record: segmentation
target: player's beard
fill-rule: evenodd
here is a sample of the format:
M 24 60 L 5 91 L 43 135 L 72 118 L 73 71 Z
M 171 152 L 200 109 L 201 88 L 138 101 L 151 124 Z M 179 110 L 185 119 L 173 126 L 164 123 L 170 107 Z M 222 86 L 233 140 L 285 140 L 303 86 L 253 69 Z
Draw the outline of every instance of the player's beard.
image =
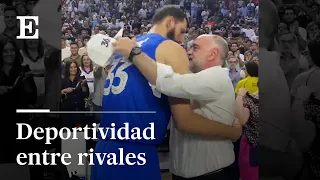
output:
M 175 38 L 175 29 L 170 30 L 168 31 L 166 36 L 168 37 L 166 38 L 172 39 L 170 40 L 176 41 Z

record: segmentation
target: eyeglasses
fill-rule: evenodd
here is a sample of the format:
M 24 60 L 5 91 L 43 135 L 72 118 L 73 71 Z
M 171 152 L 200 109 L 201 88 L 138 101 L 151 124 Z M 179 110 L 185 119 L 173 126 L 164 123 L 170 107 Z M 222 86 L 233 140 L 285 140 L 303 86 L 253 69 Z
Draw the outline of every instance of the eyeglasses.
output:
M 281 40 L 279 41 L 283 44 L 294 44 L 295 42 L 295 41 L 291 39 L 292 40 Z

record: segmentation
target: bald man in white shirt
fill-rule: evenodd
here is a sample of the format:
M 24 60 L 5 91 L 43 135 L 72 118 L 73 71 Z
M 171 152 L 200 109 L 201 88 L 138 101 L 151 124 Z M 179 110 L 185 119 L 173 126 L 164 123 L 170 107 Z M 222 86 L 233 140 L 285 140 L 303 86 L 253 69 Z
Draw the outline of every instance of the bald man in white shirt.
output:
M 169 96 L 187 99 L 191 99 L 194 112 L 212 120 L 228 125 L 232 125 L 234 118 L 234 110 L 235 96 L 232 84 L 227 72 L 221 66 L 226 58 L 229 49 L 227 43 L 222 37 L 214 35 L 202 35 L 197 38 L 188 52 L 191 61 L 190 68 L 193 73 L 191 74 L 182 75 L 175 73 L 171 67 L 160 63 L 156 63 L 143 53 L 134 57 L 133 62 L 147 79 L 150 83 L 155 85 L 158 91 Z M 235 158 L 232 141 L 228 139 L 220 138 L 208 138 L 201 136 L 177 131 L 173 122 L 172 123 L 170 140 L 171 166 L 171 171 L 173 174 L 173 180 L 182 180 L 188 178 L 218 180 L 228 179 L 224 170 L 234 162 Z M 137 46 L 134 41 L 124 38 L 119 40 L 115 44 L 115 51 L 125 56 L 130 53 L 131 49 Z M 127 48 L 127 53 L 123 51 Z

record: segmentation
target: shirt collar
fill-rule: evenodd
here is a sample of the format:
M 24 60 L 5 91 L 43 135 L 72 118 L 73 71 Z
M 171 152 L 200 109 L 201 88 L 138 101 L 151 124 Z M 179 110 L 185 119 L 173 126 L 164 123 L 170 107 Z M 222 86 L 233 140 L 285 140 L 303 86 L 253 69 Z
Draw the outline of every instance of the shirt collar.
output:
M 229 72 L 233 72 L 232 71 L 229 67 Z M 236 70 L 235 68 L 235 72 L 238 72 L 237 68 Z
M 80 56 L 81 55 L 77 54 L 75 59 L 78 59 Z M 71 61 L 73 59 L 71 54 L 70 57 Z

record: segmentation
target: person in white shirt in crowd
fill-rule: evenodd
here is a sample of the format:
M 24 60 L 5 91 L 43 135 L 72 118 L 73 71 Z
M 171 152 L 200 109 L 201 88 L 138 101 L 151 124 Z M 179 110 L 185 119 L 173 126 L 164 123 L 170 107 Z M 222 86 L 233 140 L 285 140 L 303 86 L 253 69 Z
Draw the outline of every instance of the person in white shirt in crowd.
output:
M 194 0 L 191 4 L 191 18 L 197 18 L 198 8 L 198 4 L 196 0 Z
M 251 36 L 250 40 L 253 42 L 258 42 L 259 38 L 259 30 L 260 29 L 256 28 L 254 30 L 254 34 L 255 35 Z
M 117 28 L 121 28 L 121 25 L 117 22 L 115 18 L 112 18 L 110 24 L 109 22 L 108 27 L 116 29 Z
M 209 10 L 207 9 L 206 9 L 201 12 L 201 16 L 203 20 L 203 21 L 207 20 L 210 14 Z
M 254 29 L 251 29 L 253 28 L 249 25 L 244 26 L 241 30 L 242 33 L 243 31 L 250 40 L 254 35 L 255 37 L 255 33 Z
M 171 67 L 154 61 L 144 53 L 142 53 L 133 57 L 133 62 L 151 84 L 155 85 L 157 90 L 162 93 L 172 97 L 191 99 L 195 113 L 227 125 L 231 125 L 234 121 L 235 103 L 235 95 L 231 81 L 225 69 L 221 67 L 227 57 L 228 51 L 228 44 L 222 37 L 214 35 L 200 35 L 193 43 L 192 47 L 188 52 L 190 59 L 190 70 L 194 73 L 183 75 L 175 73 Z M 170 137 L 171 171 L 173 174 L 173 180 L 181 180 L 190 178 L 197 179 L 223 180 L 228 178 L 228 167 L 234 162 L 235 158 L 232 141 L 224 138 L 210 139 L 196 135 L 179 132 L 175 127 L 174 123 L 172 123 Z M 128 58 L 132 48 L 137 47 L 136 42 L 127 38 L 121 38 L 114 43 L 115 51 Z
M 146 10 L 145 6 L 141 6 L 143 7 L 138 11 L 138 14 L 140 17 L 145 19 L 147 16 L 147 8 Z
M 83 54 L 85 55 L 82 55 L 80 69 L 81 71 L 81 75 L 79 76 L 84 76 L 87 81 L 87 82 L 89 89 L 89 97 L 91 97 L 94 91 L 94 82 L 93 67 L 93 63 L 87 54 Z
M 306 49 L 307 43 L 306 44 L 307 38 L 307 33 L 305 29 L 299 26 L 299 22 L 296 20 L 297 14 L 295 9 L 291 7 L 286 7 L 282 16 L 283 21 L 287 24 L 290 31 L 295 35 L 296 35 L 298 41 L 299 49 L 304 50 Z
M 126 3 L 125 2 L 121 2 L 121 0 L 118 4 L 118 11 L 121 13 L 123 13 L 123 9 L 126 7 Z
M 80 0 L 78 3 L 78 12 L 81 12 L 82 14 L 86 14 L 88 6 L 88 3 L 86 1 L 88 0 Z
M 63 37 L 61 40 L 61 61 L 66 58 L 71 56 L 71 52 L 70 47 L 67 46 L 66 39 Z

